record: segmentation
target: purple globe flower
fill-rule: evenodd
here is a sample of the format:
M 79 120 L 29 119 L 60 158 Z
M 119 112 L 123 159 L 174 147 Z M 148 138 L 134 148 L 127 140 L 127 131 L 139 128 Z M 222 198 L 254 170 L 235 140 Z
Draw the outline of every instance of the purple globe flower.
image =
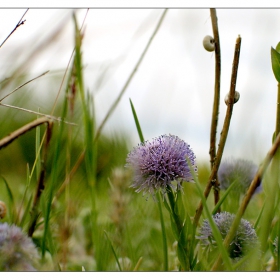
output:
M 34 265 L 39 258 L 38 252 L 34 244 L 31 239 L 27 235 L 23 233 L 19 227 L 12 225 L 11 226 L 6 223 L 1 223 L 0 226 L 0 271 L 35 271 Z
M 174 190 L 181 189 L 181 182 L 184 181 L 192 182 L 193 178 L 186 158 L 188 158 L 195 171 L 197 171 L 197 167 L 195 165 L 195 156 L 189 145 L 178 137 L 173 135 L 162 135 L 152 140 L 140 144 L 136 147 L 128 154 L 126 167 L 127 166 L 132 168 L 134 172 L 134 181 L 132 187 L 137 188 L 136 192 L 144 191 L 144 193 L 149 193 L 153 195 L 157 190 L 161 190 L 164 194 L 166 191 L 166 187 L 171 186 Z
M 231 243 L 229 247 L 229 252 L 230 258 L 235 259 L 239 259 L 245 255 L 248 251 L 257 247 L 258 243 L 257 236 L 255 230 L 248 220 L 242 219 L 240 223 L 234 238 Z M 207 249 L 210 251 L 217 248 L 216 241 L 212 233 L 212 229 L 208 220 L 204 220 L 199 233 L 198 239 L 200 239 L 201 246 L 205 249 Z M 218 228 L 221 234 L 223 240 L 224 240 L 229 231 L 233 221 L 235 219 L 235 215 L 227 212 L 222 212 L 214 215 L 213 219 Z
M 252 162 L 247 160 L 230 158 L 232 159 L 227 159 L 221 163 L 218 173 L 218 179 L 220 183 L 220 188 L 225 191 L 234 181 L 236 184 L 235 191 L 241 193 L 245 193 L 249 187 L 259 167 Z M 255 194 L 261 190 L 261 183 L 256 189 Z

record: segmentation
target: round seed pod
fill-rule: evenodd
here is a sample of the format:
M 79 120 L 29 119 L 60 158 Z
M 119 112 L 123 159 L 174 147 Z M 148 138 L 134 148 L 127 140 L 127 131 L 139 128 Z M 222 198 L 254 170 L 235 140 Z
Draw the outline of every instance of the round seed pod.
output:
M 209 52 L 211 52 L 215 50 L 215 43 L 214 38 L 209 35 L 208 35 L 204 37 L 203 41 L 203 45 L 206 51 L 207 50 Z
M 235 103 L 239 100 L 240 96 L 239 92 L 237 91 L 235 91 L 234 99 L 234 103 Z M 225 99 L 224 100 L 226 105 L 228 105 L 229 93 L 225 96 Z
M 6 215 L 6 210 L 7 212 L 6 206 L 4 202 L 0 201 L 0 218 L 3 219 Z

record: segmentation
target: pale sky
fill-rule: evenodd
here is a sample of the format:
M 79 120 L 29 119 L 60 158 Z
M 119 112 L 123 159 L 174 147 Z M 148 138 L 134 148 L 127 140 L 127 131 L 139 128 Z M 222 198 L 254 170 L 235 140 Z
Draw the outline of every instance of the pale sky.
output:
M 199 162 L 208 161 L 209 140 L 210 126 L 214 87 L 214 54 L 204 50 L 202 43 L 204 36 L 212 34 L 211 22 L 209 9 L 170 9 L 146 56 L 116 110 L 105 128 L 106 132 L 124 131 L 130 138 L 131 147 L 139 143 L 129 103 L 129 98 L 133 100 L 146 140 L 163 134 L 175 134 L 190 144 L 197 156 Z M 240 92 L 241 97 L 234 107 L 232 121 L 225 150 L 225 156 L 244 157 L 259 164 L 269 149 L 275 124 L 277 84 L 271 69 L 270 46 L 275 47 L 280 40 L 280 9 L 217 9 L 221 45 L 222 65 L 221 98 L 218 133 L 219 137 L 226 109 L 223 99 L 229 90 L 232 62 L 236 38 L 240 34 L 242 39 L 240 59 L 236 89 Z M 87 16 L 83 50 L 86 88 L 94 94 L 98 123 L 102 120 L 113 101 L 118 95 L 149 39 L 163 10 L 159 9 L 90 9 Z M 38 53 L 28 66 L 30 78 L 50 69 L 50 74 L 32 85 L 38 91 L 39 101 L 30 100 L 30 108 L 36 110 L 40 106 L 44 108 L 43 96 L 55 96 L 59 86 L 58 78 L 56 84 L 45 86 L 47 81 L 52 80 L 55 71 L 65 69 L 73 48 L 73 23 L 71 17 L 71 10 L 30 9 L 25 17 L 26 21 L 3 46 L 0 52 L 1 65 L 0 75 L 5 78 L 9 73 L 11 67 L 15 66 L 31 52 L 33 47 L 58 28 L 64 17 L 69 17 L 57 39 L 51 46 Z M 23 14 L 24 10 L 0 10 L 0 41 L 4 40 Z M 103 70 L 108 68 L 103 85 L 97 89 L 97 84 Z M 77 12 L 79 24 L 83 20 L 86 10 L 82 9 Z

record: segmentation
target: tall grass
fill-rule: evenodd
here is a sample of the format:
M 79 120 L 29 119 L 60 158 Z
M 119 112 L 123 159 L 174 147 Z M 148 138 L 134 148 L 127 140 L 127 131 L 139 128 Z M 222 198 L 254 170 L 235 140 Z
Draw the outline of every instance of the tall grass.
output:
M 237 38 L 233 62 L 233 66 L 227 110 L 218 147 L 216 140 L 220 95 L 219 97 L 221 62 L 216 10 L 212 8 L 210 12 L 216 45 L 215 54 L 216 68 L 213 110 L 210 140 L 210 166 L 199 166 L 197 175 L 188 161 L 194 182 L 184 182 L 182 190 L 178 191 L 168 185 L 163 193 L 158 192 L 153 196 L 145 196 L 135 193 L 130 187 L 133 180 L 133 174 L 130 169 L 125 167 L 128 150 L 128 136 L 117 133 L 109 136 L 103 133 L 103 129 L 135 75 L 158 32 L 167 13 L 167 9 L 163 12 L 136 64 L 123 87 L 100 124 L 96 122 L 96 104 L 92 93 L 87 90 L 84 84 L 83 35 L 86 31 L 73 14 L 74 40 L 73 52 L 49 114 L 37 112 L 38 118 L 30 115 L 19 122 L 12 121 L 15 115 L 28 113 L 9 108 L 2 112 L 0 148 L 1 167 L 0 172 L 0 200 L 6 204 L 7 213 L 0 222 L 18 225 L 30 236 L 40 252 L 40 263 L 36 266 L 39 271 L 213 271 L 219 270 L 232 271 L 245 269 L 261 271 L 272 270 L 279 271 L 279 247 L 277 241 L 280 232 L 279 211 L 279 154 L 278 147 L 280 142 L 279 129 L 279 110 L 277 114 L 276 129 L 271 149 L 264 160 L 246 193 L 237 198 L 233 194 L 237 184 L 237 179 L 225 191 L 219 190 L 218 173 L 227 139 L 231 118 L 234 118 L 234 97 L 241 44 L 241 37 Z M 249 220 L 256 231 L 260 248 L 237 260 L 230 257 L 229 248 L 238 230 L 242 218 Z M 235 219 L 226 234 L 220 231 L 212 215 L 226 210 L 236 215 Z M 206 219 L 209 223 L 214 242 L 208 249 L 204 248 L 199 238 L 201 225 Z M 145 143 L 144 134 L 134 105 L 130 99 L 131 118 L 135 121 L 135 129 L 133 133 L 138 134 L 141 145 Z M 25 87 L 31 80 L 21 80 L 15 89 Z M 254 194 L 255 189 L 262 180 L 263 193 Z M 279 71 L 277 63 L 272 63 L 276 79 Z M 0 106 L 5 97 L 16 94 L 14 90 L 0 99 Z M 279 45 L 271 59 L 278 59 Z M 28 105 L 28 100 L 23 100 L 22 108 Z M 12 79 L 19 73 L 15 70 Z

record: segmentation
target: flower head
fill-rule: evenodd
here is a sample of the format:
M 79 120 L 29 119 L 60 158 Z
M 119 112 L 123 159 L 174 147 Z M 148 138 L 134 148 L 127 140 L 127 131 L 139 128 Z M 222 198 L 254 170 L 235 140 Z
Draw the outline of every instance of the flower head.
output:
M 229 254 L 231 259 L 241 258 L 250 250 L 256 247 L 258 241 L 256 233 L 250 222 L 242 218 L 239 226 L 235 235 L 229 247 Z M 221 234 L 223 240 L 224 240 L 229 231 L 233 221 L 235 219 L 235 215 L 227 212 L 222 212 L 214 215 L 213 219 L 217 227 Z M 208 247 L 208 249 L 212 249 L 217 248 L 216 240 L 214 238 L 210 224 L 208 220 L 204 220 L 202 225 L 200 231 L 198 238 L 201 244 L 204 248 Z
M 33 266 L 39 257 L 37 250 L 34 244 L 30 238 L 22 232 L 20 228 L 14 225 L 9 225 L 6 223 L 1 223 L 0 226 L 0 271 L 34 271 L 36 270 Z
M 218 177 L 220 184 L 220 189 L 226 190 L 234 181 L 236 184 L 235 192 L 236 190 L 240 193 L 245 193 L 249 187 L 258 169 L 257 165 L 250 161 L 241 159 L 236 159 L 230 158 L 232 159 L 227 159 L 221 163 L 218 173 Z M 257 187 L 256 192 L 261 191 L 261 184 Z
M 160 188 L 164 193 L 168 185 L 172 187 L 176 190 L 181 188 L 181 181 L 193 181 L 193 180 L 187 159 L 188 158 L 195 171 L 197 171 L 195 164 L 195 156 L 189 145 L 178 137 L 173 135 L 163 135 L 156 138 L 151 141 L 147 141 L 138 145 L 128 154 L 126 166 L 130 166 L 134 171 L 134 181 L 132 187 L 137 188 L 136 192 L 144 191 L 144 193 L 149 193 L 153 194 Z M 172 185 L 172 182 L 176 182 L 176 186 Z

